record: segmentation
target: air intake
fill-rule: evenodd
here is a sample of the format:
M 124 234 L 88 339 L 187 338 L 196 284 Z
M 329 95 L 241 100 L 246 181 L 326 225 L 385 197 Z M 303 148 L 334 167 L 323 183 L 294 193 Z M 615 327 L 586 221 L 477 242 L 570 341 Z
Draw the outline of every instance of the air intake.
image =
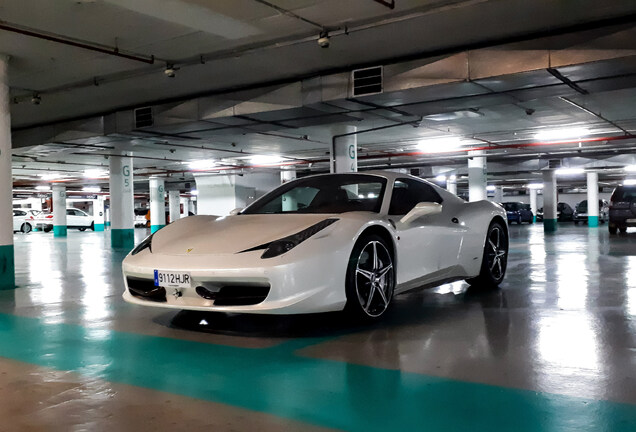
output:
M 153 125 L 153 118 L 152 107 L 145 107 L 143 108 L 138 108 L 134 110 L 135 128 L 139 128 L 148 127 Z
M 383 69 L 381 65 L 376 67 L 366 68 L 352 71 L 352 80 L 353 84 L 352 95 L 354 97 L 383 93 Z
M 558 159 L 550 159 L 548 162 L 548 168 L 553 169 L 557 169 L 562 167 L 562 160 Z

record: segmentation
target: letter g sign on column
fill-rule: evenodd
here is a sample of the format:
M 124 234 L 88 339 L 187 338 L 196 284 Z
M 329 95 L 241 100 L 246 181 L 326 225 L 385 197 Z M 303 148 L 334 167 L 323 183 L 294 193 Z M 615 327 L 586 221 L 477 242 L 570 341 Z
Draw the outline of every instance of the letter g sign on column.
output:
M 131 187 L 130 186 L 130 169 L 129 165 L 124 165 L 122 168 L 122 173 L 124 177 L 124 181 L 123 183 L 125 188 Z

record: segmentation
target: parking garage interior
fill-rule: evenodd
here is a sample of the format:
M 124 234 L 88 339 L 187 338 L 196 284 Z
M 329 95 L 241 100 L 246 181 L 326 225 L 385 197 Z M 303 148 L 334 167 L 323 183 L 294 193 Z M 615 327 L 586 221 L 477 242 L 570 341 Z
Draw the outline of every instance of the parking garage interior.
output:
M 0 396 L 1 431 L 228 430 L 636 431 L 636 214 L 616 222 L 611 215 L 618 189 L 636 185 L 636 5 L 632 1 L 412 0 L 247 0 L 203 2 L 192 0 L 58 0 L 7 0 L 0 3 Z M 149 235 L 181 219 L 201 215 L 227 216 L 286 182 L 316 174 L 387 171 L 420 177 L 470 202 L 487 200 L 527 212 L 508 217 L 509 249 L 507 275 L 498 289 L 482 289 L 459 281 L 397 295 L 383 319 L 371 323 L 352 320 L 342 312 L 301 315 L 261 315 L 150 309 L 123 301 L 122 260 Z

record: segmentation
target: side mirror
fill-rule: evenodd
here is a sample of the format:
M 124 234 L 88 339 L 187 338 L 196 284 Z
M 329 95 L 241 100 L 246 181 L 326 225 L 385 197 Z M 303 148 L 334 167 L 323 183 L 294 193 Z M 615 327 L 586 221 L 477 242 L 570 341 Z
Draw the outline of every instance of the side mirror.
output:
M 408 213 L 399 221 L 402 223 L 407 224 L 421 217 L 429 215 L 433 215 L 441 213 L 443 207 L 441 204 L 433 202 L 420 202 Z
M 230 215 L 237 215 L 245 208 L 237 208 L 233 209 L 230 213 Z

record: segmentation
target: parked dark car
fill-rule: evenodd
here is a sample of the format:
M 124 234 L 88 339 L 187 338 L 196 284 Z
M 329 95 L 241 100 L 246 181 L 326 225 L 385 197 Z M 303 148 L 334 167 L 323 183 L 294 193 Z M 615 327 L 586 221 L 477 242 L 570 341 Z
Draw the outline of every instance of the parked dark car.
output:
M 574 210 L 569 204 L 562 202 L 557 203 L 557 219 L 559 222 L 566 221 L 572 221 L 573 219 Z M 543 221 L 543 207 L 538 209 L 537 214 L 537 221 Z
M 587 223 L 588 215 L 587 200 L 584 200 L 576 205 L 574 214 L 573 216 L 574 224 L 578 224 L 580 222 Z M 599 199 L 599 222 L 604 223 L 608 221 L 609 217 L 609 209 L 607 201 Z
M 529 204 L 525 204 L 521 202 L 506 202 L 501 204 L 506 211 L 507 215 L 508 223 L 516 222 L 518 224 L 525 222 L 532 224 L 534 221 L 534 216 L 532 212 Z
M 622 232 L 626 232 L 627 228 L 636 226 L 636 185 L 618 186 L 614 191 L 610 199 L 609 210 L 609 223 L 608 225 L 610 234 L 615 234 L 619 230 Z

